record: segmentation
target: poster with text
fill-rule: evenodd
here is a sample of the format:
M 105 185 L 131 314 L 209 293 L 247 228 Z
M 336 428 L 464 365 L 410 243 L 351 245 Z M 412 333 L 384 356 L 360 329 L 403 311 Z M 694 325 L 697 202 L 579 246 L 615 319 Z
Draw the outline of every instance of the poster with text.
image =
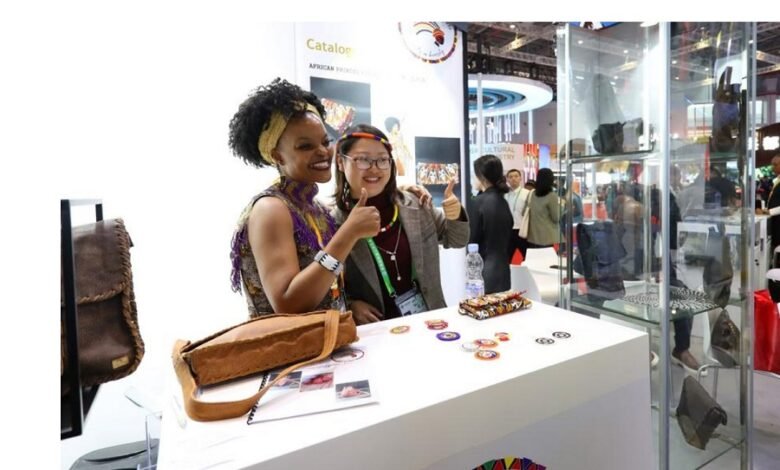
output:
M 449 140 L 455 139 L 456 146 L 448 145 L 447 166 L 442 174 L 457 171 L 460 181 L 464 158 L 463 153 L 464 121 L 463 34 L 446 22 L 347 22 L 343 23 L 295 23 L 297 83 L 312 90 L 323 102 L 328 112 L 327 127 L 332 135 L 340 134 L 354 124 L 371 124 L 386 134 L 392 147 L 400 184 L 418 184 L 417 169 L 419 158 L 415 143 L 419 137 Z

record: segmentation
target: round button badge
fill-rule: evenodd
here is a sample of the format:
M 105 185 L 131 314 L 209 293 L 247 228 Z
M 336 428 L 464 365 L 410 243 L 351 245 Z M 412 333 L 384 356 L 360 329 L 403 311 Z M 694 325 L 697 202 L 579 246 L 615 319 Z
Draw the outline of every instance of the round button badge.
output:
M 494 340 L 490 339 L 478 339 L 474 341 L 474 343 L 481 347 L 486 348 L 494 348 L 498 346 L 498 342 Z
M 390 333 L 395 334 L 401 334 L 406 333 L 410 330 L 410 326 L 406 325 L 400 325 L 390 329 Z
M 448 331 L 444 331 L 446 332 L 441 332 L 436 335 L 439 340 L 446 341 L 452 341 L 456 340 L 460 338 L 460 334 L 456 332 Z
M 563 331 L 556 331 L 558 332 L 553 332 L 552 335 L 553 337 L 561 339 L 567 339 L 571 337 L 571 334 L 567 332 Z
M 475 353 L 475 357 L 478 359 L 483 360 L 492 360 L 497 359 L 500 355 L 500 353 L 496 351 L 492 350 L 480 350 Z
M 509 333 L 503 332 L 498 332 L 494 335 L 496 339 L 500 341 L 505 342 L 510 340 L 510 336 Z
M 479 345 L 478 345 L 472 341 L 473 342 L 466 342 L 461 344 L 461 347 L 464 351 L 469 352 L 474 352 L 480 349 Z
M 555 342 L 554 340 L 550 338 L 540 337 L 535 340 L 536 343 L 543 345 L 549 345 L 554 343 Z

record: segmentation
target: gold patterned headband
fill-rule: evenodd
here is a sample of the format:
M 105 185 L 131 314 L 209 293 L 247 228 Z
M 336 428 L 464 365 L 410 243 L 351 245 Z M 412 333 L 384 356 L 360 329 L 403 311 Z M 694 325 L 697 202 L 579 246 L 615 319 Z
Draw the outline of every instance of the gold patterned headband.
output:
M 262 157 L 267 163 L 272 165 L 275 163 L 272 157 L 272 152 L 285 129 L 288 123 L 289 119 L 277 111 L 273 111 L 268 127 L 260 134 L 258 141 L 258 149 Z M 311 112 L 321 118 L 320 114 L 316 107 L 309 103 L 300 102 L 298 107 L 302 110 Z

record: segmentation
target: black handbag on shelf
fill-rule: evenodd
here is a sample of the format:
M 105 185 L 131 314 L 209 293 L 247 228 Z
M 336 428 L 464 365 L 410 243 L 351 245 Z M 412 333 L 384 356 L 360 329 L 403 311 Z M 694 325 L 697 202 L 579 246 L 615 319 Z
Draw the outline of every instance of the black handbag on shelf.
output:
M 740 92 L 741 84 L 731 84 L 732 66 L 727 66 L 722 73 L 715 91 L 712 113 L 712 127 L 711 150 L 717 152 L 728 152 L 736 150 L 739 135 L 740 123 Z
M 677 420 L 683 435 L 687 443 L 703 451 L 718 425 L 727 423 L 727 414 L 723 409 L 694 377 L 689 376 L 684 380 L 679 404 L 677 410 Z
M 625 291 L 620 260 L 627 255 L 617 236 L 615 224 L 611 222 L 597 222 L 592 224 L 586 224 L 582 223 L 577 225 L 578 257 L 573 260 L 573 269 L 578 272 L 580 270 L 587 283 L 590 297 L 594 300 L 616 299 L 625 296 Z
M 609 154 L 622 152 L 623 148 L 623 142 L 624 138 L 623 131 L 623 123 L 619 122 L 604 124 L 600 124 L 592 136 L 593 145 L 595 150 L 599 153 L 604 154 Z

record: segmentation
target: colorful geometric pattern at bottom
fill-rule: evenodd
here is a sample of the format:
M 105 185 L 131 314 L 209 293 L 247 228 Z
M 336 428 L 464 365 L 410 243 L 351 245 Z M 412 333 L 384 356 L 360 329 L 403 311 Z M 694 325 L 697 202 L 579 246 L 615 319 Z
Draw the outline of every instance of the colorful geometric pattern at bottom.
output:
M 538 464 L 527 458 L 518 458 L 509 456 L 502 459 L 499 459 L 488 461 L 479 466 L 476 467 L 472 470 L 546 470 L 546 466 Z

